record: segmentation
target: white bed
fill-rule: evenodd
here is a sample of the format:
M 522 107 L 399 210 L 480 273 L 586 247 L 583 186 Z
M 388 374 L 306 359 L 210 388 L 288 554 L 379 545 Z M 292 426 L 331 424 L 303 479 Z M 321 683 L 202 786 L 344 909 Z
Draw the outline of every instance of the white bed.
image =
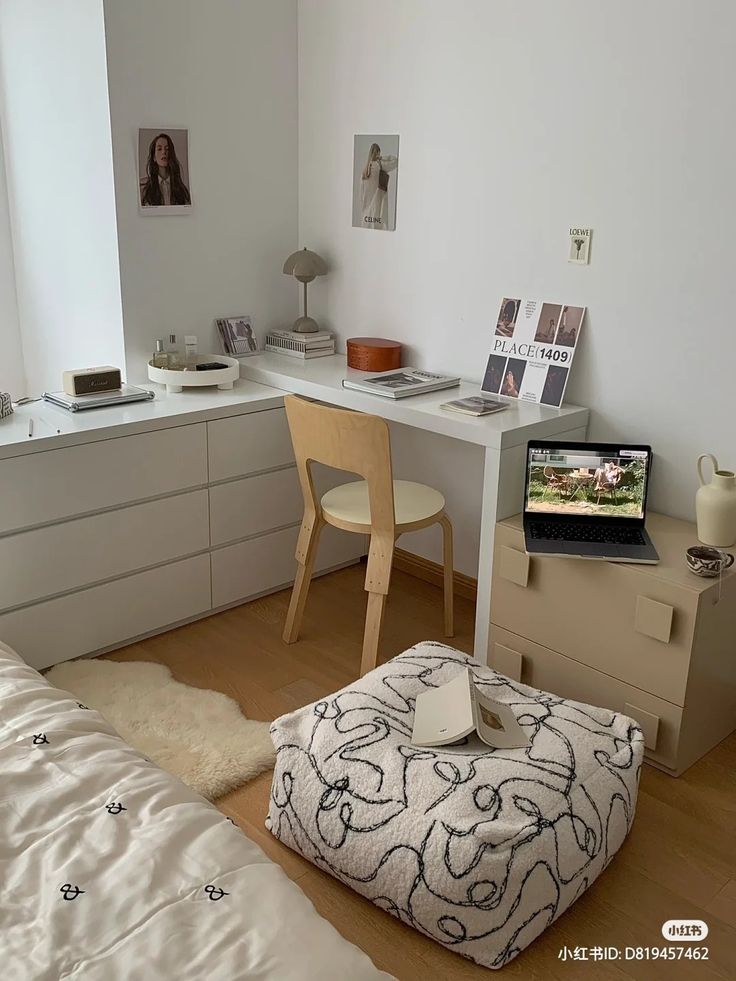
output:
M 4 981 L 57 981 L 70 978 L 97 981 L 176 979 L 300 981 L 385 981 L 391 976 L 376 970 L 367 956 L 342 938 L 277 866 L 217 809 L 132 749 L 97 714 L 51 686 L 12 651 L 0 643 L 0 962 Z

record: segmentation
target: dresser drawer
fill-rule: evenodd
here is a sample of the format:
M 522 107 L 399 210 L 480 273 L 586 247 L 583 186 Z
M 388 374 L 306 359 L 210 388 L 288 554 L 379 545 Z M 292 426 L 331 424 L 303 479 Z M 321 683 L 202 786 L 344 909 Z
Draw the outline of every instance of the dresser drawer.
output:
M 302 496 L 296 467 L 252 476 L 211 487 L 209 492 L 210 508 L 210 528 L 212 545 L 216 546 L 300 522 L 303 510 Z
M 0 538 L 0 569 L 11 570 L 11 574 L 0 576 L 0 610 L 31 603 L 43 598 L 85 587 L 97 582 L 128 574 L 134 571 L 171 561 L 209 548 L 209 535 L 207 490 L 201 489 L 164 499 L 106 512 Z
M 647 756 L 668 769 L 677 770 L 677 753 L 683 709 L 665 700 L 652 695 L 492 624 L 489 642 L 489 664 L 498 671 L 524 684 L 574 700 L 620 712 L 636 720 L 644 733 Z
M 697 593 L 626 564 L 525 555 L 522 531 L 498 523 L 496 530 L 492 592 L 491 622 L 611 676 L 627 682 L 680 706 L 684 705 L 697 608 Z
M 210 555 L 203 554 L 18 610 L 0 615 L 0 636 L 30 664 L 38 669 L 108 647 L 118 646 L 134 638 L 204 613 L 210 608 Z
M 207 484 L 206 432 L 205 423 L 104 440 L 0 461 L 0 534 L 53 522 L 62 519 Z
M 245 600 L 250 597 L 290 585 L 293 581 L 296 570 L 295 548 L 300 525 L 215 550 L 211 553 L 212 563 L 212 599 L 214 608 Z M 366 553 L 366 537 L 327 526 L 322 532 L 315 567 L 318 572 L 354 561 Z
M 207 423 L 208 435 L 209 482 L 217 482 L 295 463 L 285 410 L 278 408 L 226 418 Z

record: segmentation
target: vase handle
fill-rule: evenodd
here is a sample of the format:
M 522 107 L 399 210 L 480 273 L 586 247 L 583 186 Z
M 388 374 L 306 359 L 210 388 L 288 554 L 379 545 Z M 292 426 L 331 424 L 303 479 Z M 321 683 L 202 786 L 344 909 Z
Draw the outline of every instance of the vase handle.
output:
M 697 472 L 699 480 L 701 486 L 705 485 L 706 482 L 703 477 L 702 470 L 702 461 L 707 458 L 711 461 L 714 472 L 720 469 L 717 460 L 713 454 L 706 453 L 699 456 L 697 462 Z

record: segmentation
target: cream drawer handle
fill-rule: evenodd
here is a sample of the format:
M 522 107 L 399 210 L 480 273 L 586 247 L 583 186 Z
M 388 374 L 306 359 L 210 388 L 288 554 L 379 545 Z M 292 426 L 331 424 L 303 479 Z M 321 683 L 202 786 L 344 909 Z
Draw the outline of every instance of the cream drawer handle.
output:
M 658 716 L 652 714 L 631 704 L 626 703 L 623 710 L 625 714 L 631 717 L 639 724 L 644 736 L 645 747 L 650 750 L 655 751 L 657 742 L 659 725 L 660 720 Z
M 530 562 L 527 554 L 506 546 L 501 546 L 499 554 L 498 569 L 499 576 L 522 587 L 526 587 L 528 583 Z
M 492 665 L 497 671 L 515 681 L 521 682 L 523 666 L 523 656 L 515 650 L 495 642 L 492 661 Z
M 664 643 L 670 643 L 671 632 L 674 610 L 672 606 L 638 595 L 636 605 L 634 627 L 637 632 L 653 638 Z

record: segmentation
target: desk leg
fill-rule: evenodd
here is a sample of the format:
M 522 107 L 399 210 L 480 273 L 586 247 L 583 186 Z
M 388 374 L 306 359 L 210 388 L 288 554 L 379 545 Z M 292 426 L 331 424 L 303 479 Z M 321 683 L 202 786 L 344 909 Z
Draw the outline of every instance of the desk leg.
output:
M 474 643 L 474 657 L 485 664 L 488 659 L 488 642 L 491 602 L 491 584 L 495 528 L 497 520 L 501 451 L 487 446 L 485 451 L 479 553 L 478 582 Z

